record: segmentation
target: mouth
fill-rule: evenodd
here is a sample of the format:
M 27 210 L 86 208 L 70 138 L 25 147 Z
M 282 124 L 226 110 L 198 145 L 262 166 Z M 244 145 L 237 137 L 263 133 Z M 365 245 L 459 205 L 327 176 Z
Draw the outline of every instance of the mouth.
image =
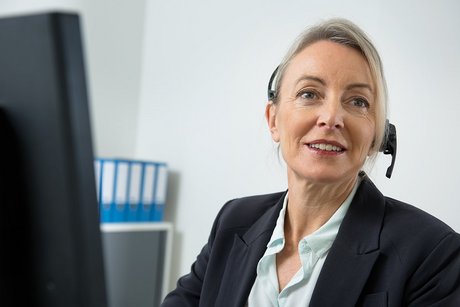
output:
M 334 154 L 342 153 L 346 151 L 346 148 L 342 145 L 340 143 L 328 141 L 320 140 L 322 141 L 317 141 L 310 143 L 305 144 L 311 149 L 320 152 L 322 152 Z

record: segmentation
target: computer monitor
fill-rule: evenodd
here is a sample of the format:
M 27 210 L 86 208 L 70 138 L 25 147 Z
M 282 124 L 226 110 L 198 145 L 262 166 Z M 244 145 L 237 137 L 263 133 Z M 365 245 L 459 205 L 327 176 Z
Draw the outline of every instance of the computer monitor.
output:
M 0 245 L 3 250 L 0 254 L 0 306 L 93 307 L 103 307 L 107 306 L 94 170 L 89 114 L 79 19 L 78 14 L 62 13 L 43 13 L 34 15 L 0 18 Z

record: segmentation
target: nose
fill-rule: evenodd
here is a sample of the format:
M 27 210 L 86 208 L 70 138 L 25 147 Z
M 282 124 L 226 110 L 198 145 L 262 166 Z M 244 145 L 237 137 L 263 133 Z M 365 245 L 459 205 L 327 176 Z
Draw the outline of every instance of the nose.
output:
M 317 121 L 317 125 L 320 127 L 330 129 L 340 129 L 344 127 L 344 112 L 343 107 L 340 101 L 336 99 L 331 99 L 327 101 L 324 101 L 321 107 L 320 107 Z

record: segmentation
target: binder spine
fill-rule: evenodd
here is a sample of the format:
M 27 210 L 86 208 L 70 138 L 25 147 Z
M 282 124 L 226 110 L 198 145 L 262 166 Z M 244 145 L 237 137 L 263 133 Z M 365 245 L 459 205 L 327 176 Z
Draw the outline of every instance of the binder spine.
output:
M 162 221 L 166 199 L 167 177 L 167 164 L 160 162 L 119 159 L 104 158 L 95 158 L 96 180 L 99 210 L 101 223 L 140 222 L 149 222 Z

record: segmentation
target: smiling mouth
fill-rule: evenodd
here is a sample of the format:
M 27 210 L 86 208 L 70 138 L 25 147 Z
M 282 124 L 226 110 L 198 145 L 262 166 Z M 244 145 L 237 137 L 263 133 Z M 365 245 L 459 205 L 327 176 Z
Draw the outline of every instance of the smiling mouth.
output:
M 337 152 L 337 153 L 345 151 L 345 149 L 341 147 L 335 145 L 323 143 L 317 143 L 313 144 L 307 144 L 309 148 L 311 148 L 315 150 L 318 150 L 330 152 Z

